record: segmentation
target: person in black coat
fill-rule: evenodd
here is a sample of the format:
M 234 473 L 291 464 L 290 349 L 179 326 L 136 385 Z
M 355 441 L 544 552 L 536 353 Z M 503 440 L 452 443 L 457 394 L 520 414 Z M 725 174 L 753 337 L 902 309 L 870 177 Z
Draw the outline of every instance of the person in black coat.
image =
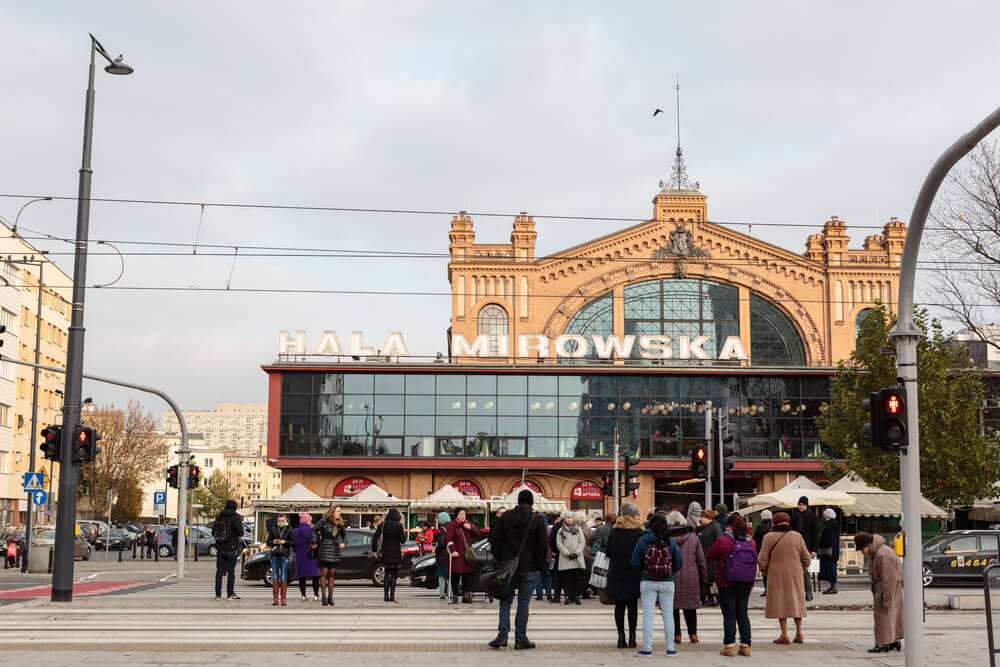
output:
M 772 528 L 772 512 L 769 510 L 763 510 L 761 513 L 761 520 L 754 532 L 753 539 L 759 556 L 759 554 L 764 536 L 770 532 Z M 767 580 L 767 575 L 762 575 L 764 591 L 761 596 L 766 596 Z
M 405 541 L 405 532 L 401 522 L 401 515 L 397 509 L 392 508 L 388 512 L 384 521 L 380 523 L 373 536 L 372 549 L 377 555 L 384 567 L 384 602 L 395 602 L 395 590 L 399 567 L 403 561 L 401 549 L 402 545 Z
M 837 568 L 840 551 L 840 536 L 841 532 L 839 522 L 836 517 L 836 511 L 828 507 L 824 512 L 825 523 L 818 541 L 818 549 L 820 565 L 819 580 L 829 582 L 829 588 L 823 591 L 824 594 L 836 594 Z M 829 550 L 829 555 L 824 554 Z
M 548 537 L 548 545 L 552 555 L 552 560 L 550 564 L 552 587 L 552 594 L 548 601 L 554 603 L 560 603 L 562 584 L 561 584 L 558 570 L 559 556 L 558 550 L 556 546 L 556 539 L 559 531 L 562 526 L 562 517 L 560 513 L 555 519 L 551 530 Z
M 790 512 L 792 530 L 799 532 L 802 536 L 808 551 L 814 559 L 817 554 L 817 542 L 819 534 L 819 524 L 816 514 L 809 506 L 809 499 L 805 496 L 801 496 L 798 502 L 797 509 Z M 809 574 L 807 570 L 804 574 L 804 583 L 807 601 L 812 601 L 813 595 Z
M 618 635 L 617 648 L 636 648 L 636 631 L 638 616 L 638 601 L 640 593 L 641 570 L 631 567 L 631 560 L 636 544 L 643 534 L 643 525 L 639 518 L 638 508 L 633 503 L 624 503 L 607 540 L 604 550 L 609 559 L 606 593 L 615 601 L 615 619 Z M 627 643 L 625 637 L 625 614 L 628 610 L 629 636 Z

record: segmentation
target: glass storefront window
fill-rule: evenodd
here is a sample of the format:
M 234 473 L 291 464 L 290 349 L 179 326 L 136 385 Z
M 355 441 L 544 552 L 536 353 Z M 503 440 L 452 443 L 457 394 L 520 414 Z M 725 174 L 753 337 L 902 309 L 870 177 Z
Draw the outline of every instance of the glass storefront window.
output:
M 527 393 L 527 377 L 523 375 L 501 375 L 498 379 L 498 394 L 503 395 L 523 395 Z
M 464 375 L 450 374 L 445 374 L 437 376 L 437 394 L 451 394 L 449 395 L 459 394 L 464 395 L 466 392 L 466 379 Z
M 405 385 L 407 395 L 420 394 L 433 395 L 435 392 L 435 384 L 436 376 L 429 374 L 415 374 L 406 376 Z

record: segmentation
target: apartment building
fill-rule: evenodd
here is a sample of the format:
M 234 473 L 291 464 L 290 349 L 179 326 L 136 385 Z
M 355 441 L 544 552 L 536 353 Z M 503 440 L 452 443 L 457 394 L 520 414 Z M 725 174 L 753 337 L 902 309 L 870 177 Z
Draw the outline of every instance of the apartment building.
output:
M 216 447 L 223 447 L 246 455 L 259 456 L 266 441 L 267 407 L 265 403 L 233 403 L 219 402 L 213 410 L 182 410 L 188 431 L 202 433 L 207 444 Z M 171 411 L 164 411 L 162 419 L 163 430 L 167 433 L 179 433 L 179 425 L 175 414 Z

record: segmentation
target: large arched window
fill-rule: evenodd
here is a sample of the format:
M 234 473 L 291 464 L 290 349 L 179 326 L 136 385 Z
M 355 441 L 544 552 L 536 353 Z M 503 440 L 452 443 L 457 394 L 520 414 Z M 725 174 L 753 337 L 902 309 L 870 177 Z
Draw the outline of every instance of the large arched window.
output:
M 855 321 L 855 330 L 856 340 L 860 336 L 862 325 L 865 320 L 875 309 L 871 308 L 863 308 L 858 314 Z
M 794 324 L 782 311 L 765 299 L 755 294 L 750 295 L 750 325 L 751 347 L 750 355 L 752 365 L 787 366 L 806 366 L 806 359 L 804 345 Z
M 589 340 L 591 335 L 609 336 L 613 334 L 613 302 L 611 292 L 588 303 L 575 314 L 568 324 L 564 331 L 565 335 L 576 334 L 582 335 Z M 575 351 L 577 342 L 571 341 L 565 346 L 568 351 Z M 587 359 L 596 359 L 597 357 L 592 348 Z M 571 363 L 575 360 L 567 358 L 560 360 L 564 363 Z
M 502 307 L 496 304 L 488 304 L 480 310 L 478 318 L 478 334 L 487 334 L 489 343 L 488 352 L 490 356 L 497 356 L 498 352 L 498 345 L 500 338 L 508 336 L 508 316 L 506 310 Z

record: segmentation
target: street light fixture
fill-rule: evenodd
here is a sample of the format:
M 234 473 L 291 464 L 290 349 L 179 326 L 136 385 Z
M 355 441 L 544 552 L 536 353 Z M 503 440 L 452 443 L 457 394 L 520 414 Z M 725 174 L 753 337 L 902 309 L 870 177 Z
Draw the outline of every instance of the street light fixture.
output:
M 134 70 L 123 62 L 122 55 L 114 60 L 91 33 L 91 48 L 88 85 L 86 93 L 84 137 L 79 183 L 72 297 L 72 311 L 67 353 L 65 393 L 63 408 L 63 438 L 62 442 L 59 492 L 60 506 L 57 515 L 51 598 L 52 602 L 71 602 L 73 597 L 74 539 L 78 469 L 73 460 L 73 435 L 80 422 L 84 349 L 84 307 L 86 288 L 86 273 L 92 174 L 91 161 L 93 126 L 95 61 L 98 53 L 110 63 L 104 68 L 109 74 L 122 75 L 131 74 Z M 181 484 L 186 482 L 186 465 L 181 470 Z M 183 494 L 181 494 L 181 511 L 183 511 Z

